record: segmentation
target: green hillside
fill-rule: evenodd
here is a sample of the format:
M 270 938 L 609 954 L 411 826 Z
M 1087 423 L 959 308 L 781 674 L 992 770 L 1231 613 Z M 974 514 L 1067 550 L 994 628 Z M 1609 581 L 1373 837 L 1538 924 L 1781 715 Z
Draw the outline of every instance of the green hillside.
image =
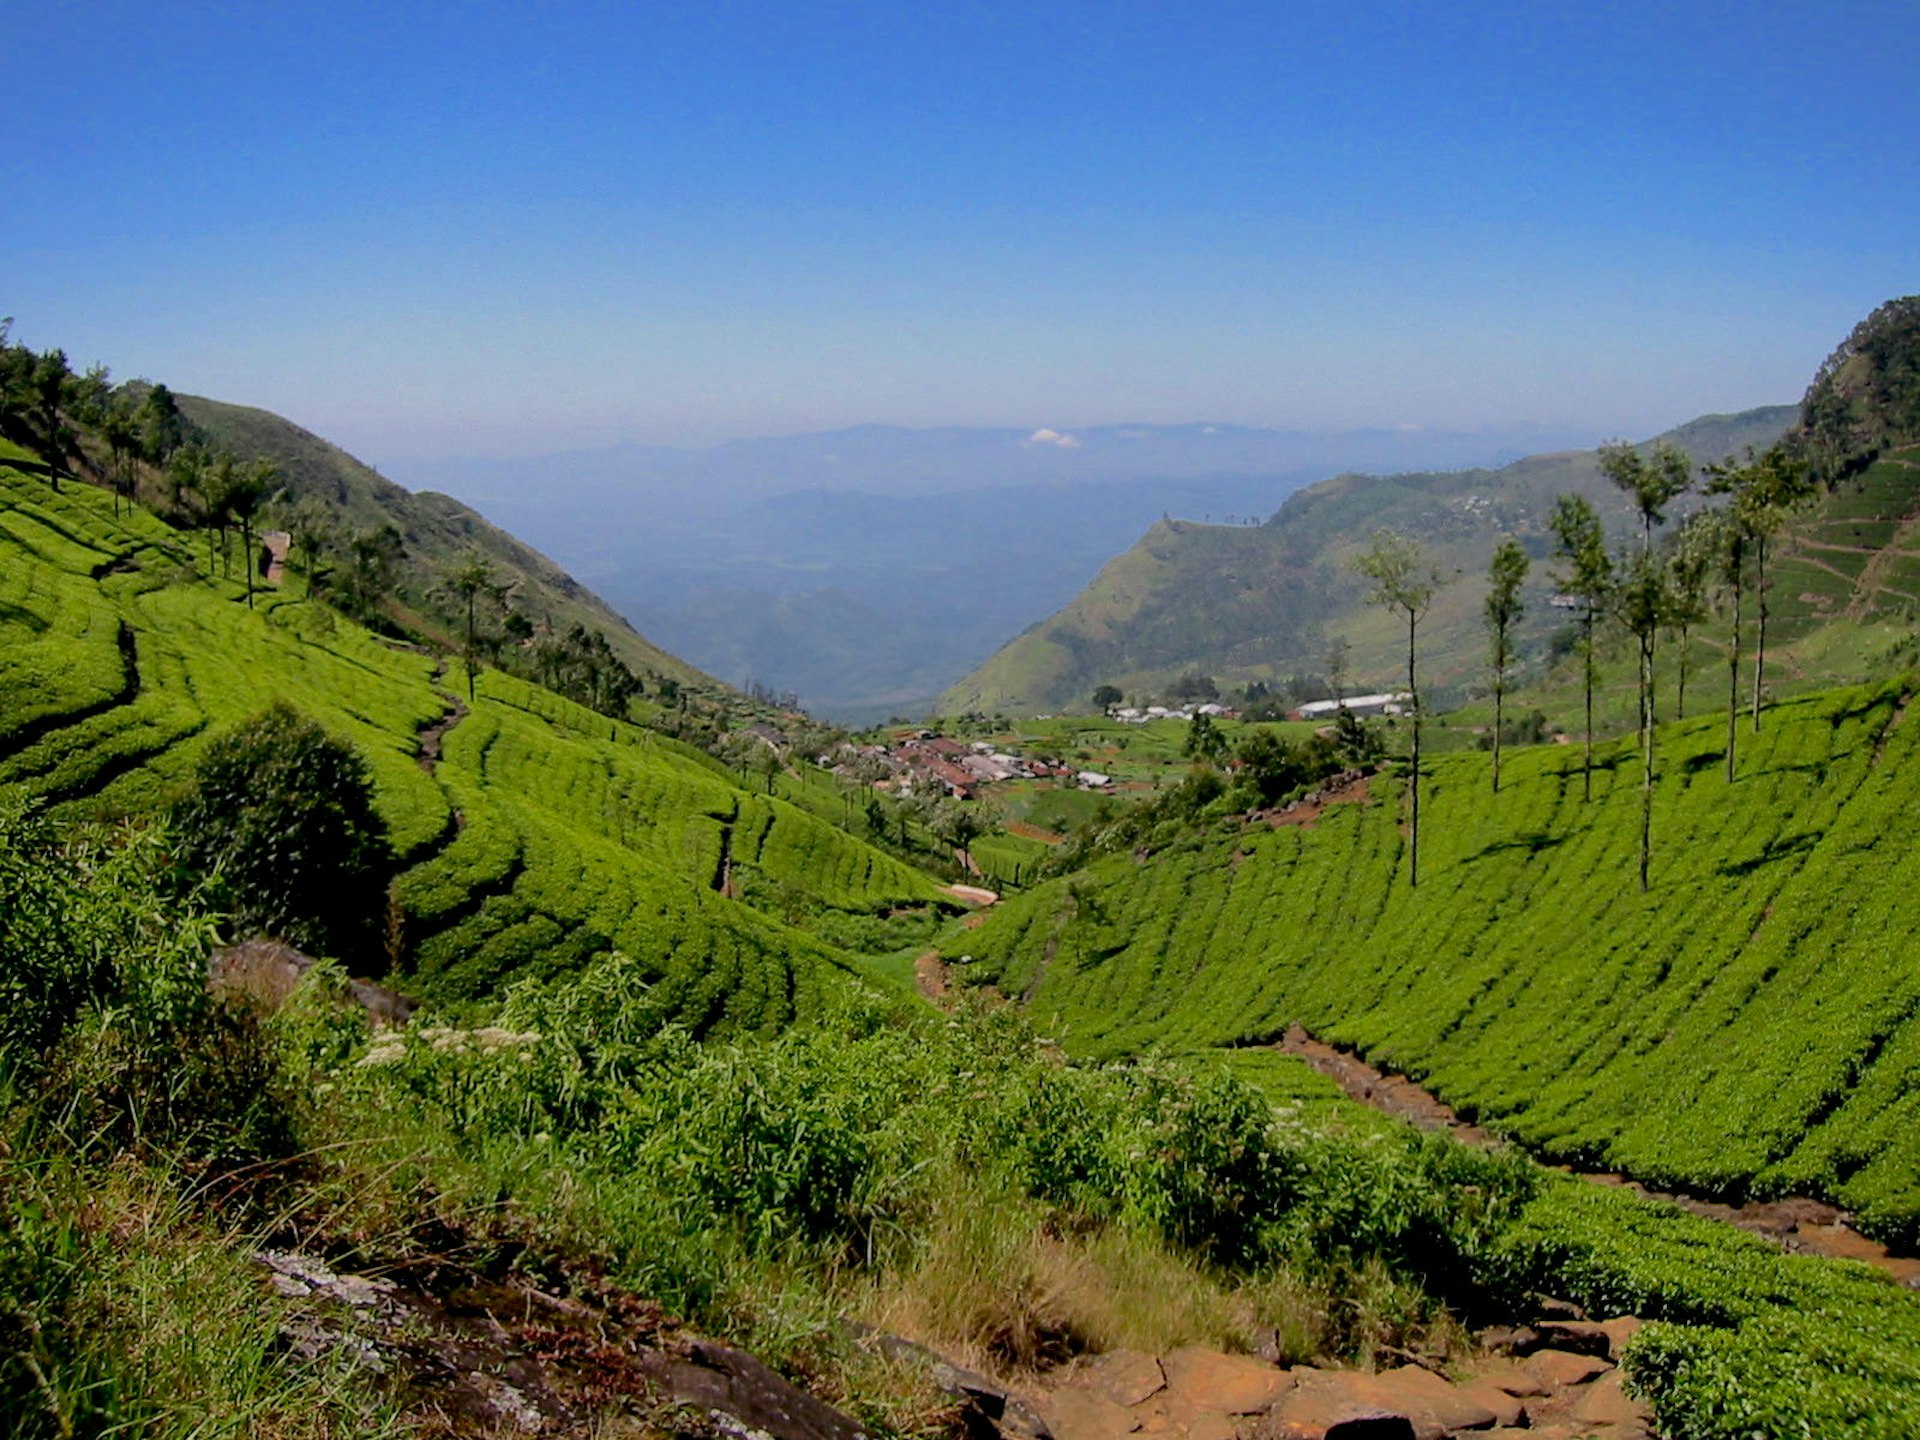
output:
M 1406 886 L 1400 808 L 1384 780 L 1370 803 L 1332 806 L 1313 829 L 1227 821 L 1156 854 L 1116 857 L 1012 899 L 965 939 L 979 974 L 1020 995 L 1081 1054 L 1103 1055 L 1259 1043 L 1295 1022 L 1423 1079 L 1451 1102 L 1544 1153 L 1696 1191 L 1734 1195 L 1815 1190 L 1855 1210 L 1886 1235 L 1920 1236 L 1920 983 L 1904 940 L 1914 929 L 1910 819 L 1920 772 L 1920 730 L 1905 717 L 1910 681 L 1802 697 L 1770 711 L 1762 734 L 1742 741 L 1742 779 L 1728 787 L 1720 770 L 1722 720 L 1715 715 L 1666 729 L 1654 813 L 1654 887 L 1636 892 L 1637 778 L 1631 744 L 1603 751 L 1592 804 L 1581 803 L 1578 749 L 1548 746 L 1513 752 L 1498 801 L 1489 796 L 1486 758 L 1460 754 L 1435 763 L 1424 799 L 1421 884 Z
M 271 412 L 187 395 L 176 396 L 182 413 L 215 445 L 243 456 L 272 459 L 289 498 L 316 497 L 327 505 L 344 531 L 367 530 L 390 524 L 398 531 L 411 563 L 402 593 L 415 607 L 423 606 L 434 573 L 452 570 L 472 553 L 484 557 L 528 609 L 546 617 L 558 631 L 578 623 L 604 634 L 617 656 L 636 673 L 670 676 L 679 682 L 719 688 L 718 683 L 645 639 L 607 605 L 547 558 L 451 497 L 433 492 L 410 493 L 336 446 Z
M 1296 493 L 1261 527 L 1227 527 L 1164 519 L 1131 550 L 1112 560 L 1069 607 L 1014 640 L 940 699 L 940 713 L 1024 713 L 1085 707 L 1095 686 L 1111 683 L 1130 693 L 1156 693 L 1178 675 L 1195 669 L 1235 684 L 1321 670 L 1332 637 L 1350 641 L 1352 679 L 1360 688 L 1391 682 L 1402 659 L 1394 625 L 1364 605 L 1365 585 L 1346 569 L 1346 559 L 1379 526 L 1393 527 L 1426 542 L 1443 571 L 1460 570 L 1463 580 L 1443 590 L 1423 633 L 1431 683 L 1461 688 L 1478 677 L 1484 645 L 1479 616 L 1485 558 L 1500 535 L 1515 534 L 1538 559 L 1550 551 L 1545 522 L 1556 495 L 1571 491 L 1590 496 L 1623 531 L 1629 510 L 1602 475 L 1594 451 L 1525 458 L 1501 469 L 1390 476 L 1341 475 Z M 1661 437 L 1702 462 L 1772 443 L 1795 417 L 1791 406 L 1700 418 Z M 1534 641 L 1553 621 L 1543 602 L 1552 588 L 1544 565 L 1536 565 L 1528 592 L 1533 617 L 1527 638 Z
M 76 485 L 54 493 L 43 478 L 0 465 L 0 784 L 24 785 L 70 816 L 152 811 L 185 779 L 211 734 L 283 696 L 365 755 L 403 868 L 395 884 L 398 964 L 412 986 L 443 998 L 483 995 L 513 977 L 571 969 L 614 947 L 627 952 L 658 983 L 660 999 L 697 1031 L 777 1026 L 803 1007 L 806 994 L 852 972 L 856 962 L 806 933 L 810 916 L 830 920 L 841 937 L 906 906 L 931 916 L 942 896 L 932 880 L 782 800 L 743 791 L 708 757 L 645 729 L 606 718 L 496 670 L 482 674 L 471 714 L 454 708 L 466 684 L 415 648 L 381 639 L 298 594 L 265 593 L 249 611 L 240 584 L 207 572 L 201 547 L 140 510 L 117 518 L 107 492 Z M 420 763 L 422 733 L 449 720 L 434 767 Z M 752 902 L 777 894 L 780 914 Z M 3 459 L 32 460 L 11 446 Z

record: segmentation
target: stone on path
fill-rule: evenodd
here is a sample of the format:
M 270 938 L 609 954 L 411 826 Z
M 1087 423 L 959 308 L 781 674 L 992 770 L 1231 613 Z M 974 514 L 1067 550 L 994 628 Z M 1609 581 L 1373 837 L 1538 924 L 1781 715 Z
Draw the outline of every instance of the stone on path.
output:
M 1514 1427 L 1523 1425 L 1529 1414 L 1524 1402 L 1497 1384 L 1483 1379 L 1476 1378 L 1458 1385 L 1458 1392 L 1463 1398 L 1492 1413 L 1497 1427 Z
M 1139 1420 L 1128 1408 L 1093 1390 L 1070 1387 L 1064 1387 L 1038 1398 L 1035 1406 L 1055 1440 L 1118 1440 L 1139 1428 Z
M 1265 1362 L 1244 1355 L 1231 1355 L 1200 1347 L 1184 1347 L 1168 1354 L 1161 1363 L 1168 1388 L 1181 1398 L 1201 1408 L 1218 1410 L 1230 1414 L 1255 1414 L 1266 1410 L 1293 1386 L 1293 1376 Z
M 1380 1375 L 1301 1368 L 1295 1372 L 1298 1384 L 1274 1410 L 1275 1434 L 1291 1440 L 1368 1440 L 1374 1435 L 1410 1437 L 1414 1440 L 1438 1440 L 1457 1431 L 1490 1429 L 1497 1421 L 1494 1411 L 1473 1401 L 1444 1379 L 1413 1366 Z
M 1611 1336 L 1604 1325 L 1586 1321 L 1544 1321 L 1536 1327 L 1544 1340 L 1544 1347 L 1603 1358 L 1609 1357 L 1612 1349 Z
M 1618 1364 L 1625 1346 L 1645 1323 L 1637 1317 L 1626 1316 L 1609 1319 L 1600 1323 L 1600 1327 L 1605 1333 L 1609 1342 L 1608 1357 Z
M 1222 1409 L 1203 1406 L 1170 1390 L 1164 1390 L 1132 1408 L 1132 1412 L 1139 1423 L 1141 1440 L 1236 1440 L 1240 1430 L 1235 1418 Z
M 1525 1362 L 1525 1369 L 1543 1383 L 1554 1388 L 1564 1388 L 1589 1382 L 1612 1368 L 1607 1362 L 1592 1356 L 1551 1349 L 1536 1351 Z
M 1341 1372 L 1315 1372 L 1301 1375 L 1299 1384 L 1272 1411 L 1270 1434 L 1278 1440 L 1422 1440 L 1409 1417 L 1386 1408 L 1352 1382 L 1364 1378 Z
M 1136 1350 L 1120 1349 L 1105 1353 L 1079 1368 L 1072 1377 L 1071 1384 L 1095 1391 L 1123 1406 L 1136 1406 L 1166 1387 L 1166 1377 L 1158 1360 L 1152 1355 Z
M 1650 1409 L 1625 1394 L 1622 1375 L 1617 1370 L 1600 1378 L 1578 1399 L 1573 1410 L 1573 1418 L 1582 1425 L 1605 1427 L 1608 1437 L 1643 1437 L 1650 1432 Z
M 1510 1396 L 1523 1399 L 1546 1396 L 1550 1389 L 1521 1364 L 1508 1360 L 1497 1360 L 1482 1363 L 1476 1367 L 1475 1380 L 1496 1387 Z
M 1406 1411 L 1415 1423 L 1416 1432 L 1423 1429 L 1422 1421 L 1429 1420 L 1444 1432 L 1487 1429 L 1498 1423 L 1499 1416 L 1494 1409 L 1475 1400 L 1449 1381 L 1418 1366 L 1409 1364 L 1372 1377 L 1378 1392 L 1391 1409 Z

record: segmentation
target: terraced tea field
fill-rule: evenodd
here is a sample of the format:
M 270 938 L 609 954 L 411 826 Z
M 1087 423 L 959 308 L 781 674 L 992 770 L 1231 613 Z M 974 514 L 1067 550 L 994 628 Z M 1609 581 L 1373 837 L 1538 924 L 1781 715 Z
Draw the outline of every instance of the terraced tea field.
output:
M 1020 995 L 1082 1055 L 1263 1043 L 1294 1021 L 1418 1078 L 1464 1112 L 1548 1155 L 1631 1173 L 1668 1188 L 1727 1195 L 1816 1190 L 1892 1237 L 1920 1237 L 1920 974 L 1910 950 L 1920 913 L 1910 835 L 1920 771 L 1920 726 L 1906 717 L 1907 684 L 1899 682 L 1803 697 L 1770 710 L 1761 736 L 1742 735 L 1741 779 L 1730 788 L 1721 774 L 1722 717 L 1704 717 L 1663 731 L 1652 892 L 1636 891 L 1637 766 L 1630 742 L 1602 749 L 1592 804 L 1582 804 L 1577 747 L 1513 751 L 1496 800 L 1482 755 L 1447 756 L 1433 766 L 1423 817 L 1421 886 L 1407 888 L 1399 807 L 1384 784 L 1370 804 L 1331 807 L 1313 828 L 1256 826 L 1189 840 L 1146 861 L 1123 856 L 1013 898 L 964 939 L 979 974 Z
M 465 678 L 440 674 L 432 656 L 385 642 L 304 599 L 265 592 L 249 612 L 241 585 L 211 573 L 199 545 L 143 512 L 116 517 L 108 494 L 78 485 L 56 494 L 40 479 L 0 464 L 0 782 L 26 786 L 68 815 L 136 813 L 157 807 L 187 777 L 207 736 L 282 696 L 351 742 L 368 760 L 403 869 L 395 885 L 407 962 L 419 986 L 439 998 L 480 996 L 516 974 L 564 968 L 614 946 L 644 962 L 667 1004 L 697 1031 L 778 1025 L 855 962 L 789 921 L 931 909 L 945 901 L 935 882 L 787 802 L 740 789 L 698 752 L 494 671 L 480 676 L 476 704 L 440 737 L 436 763 L 421 764 L 421 734 L 446 722 Z M 731 897 L 776 890 L 784 902 L 779 916 Z

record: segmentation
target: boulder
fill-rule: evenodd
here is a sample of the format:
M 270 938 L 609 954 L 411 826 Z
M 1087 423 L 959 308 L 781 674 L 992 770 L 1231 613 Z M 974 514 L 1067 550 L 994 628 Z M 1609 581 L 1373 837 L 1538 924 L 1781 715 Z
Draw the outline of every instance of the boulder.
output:
M 851 1417 L 789 1383 L 752 1355 L 697 1338 L 686 1344 L 678 1355 L 657 1351 L 639 1356 L 642 1368 L 652 1374 L 676 1399 L 708 1411 L 717 1411 L 777 1440 L 865 1440 L 864 1430 Z
M 1406 1389 L 1391 1395 L 1378 1377 L 1342 1371 L 1314 1371 L 1303 1367 L 1295 1372 L 1297 1385 L 1273 1410 L 1274 1433 L 1288 1440 L 1372 1440 L 1396 1437 L 1400 1440 L 1440 1440 L 1445 1431 L 1422 1404 L 1401 1405 L 1414 1398 Z
M 1476 1369 L 1475 1379 L 1517 1398 L 1541 1397 L 1549 1394 L 1549 1388 L 1522 1365 L 1511 1360 L 1501 1359 L 1481 1363 Z
M 1611 1354 L 1611 1339 L 1605 1326 L 1590 1321 L 1543 1321 L 1536 1327 L 1543 1340 L 1543 1347 L 1606 1358 Z
M 1160 1363 L 1169 1389 L 1199 1408 L 1217 1410 L 1231 1414 L 1255 1414 L 1268 1410 L 1294 1383 L 1291 1375 L 1261 1360 L 1242 1355 L 1232 1355 L 1200 1347 L 1185 1347 L 1167 1354 Z
M 1643 1437 L 1650 1433 L 1651 1408 L 1625 1395 L 1622 1375 L 1615 1371 L 1596 1379 L 1578 1399 L 1572 1412 L 1574 1420 L 1584 1426 L 1603 1427 L 1610 1440 Z
M 1544 1343 L 1538 1331 L 1530 1326 L 1503 1326 L 1484 1329 L 1475 1334 L 1476 1343 L 1483 1349 L 1494 1354 L 1524 1356 L 1542 1347 Z
M 1608 1358 L 1618 1364 L 1626 1344 L 1642 1327 L 1644 1322 L 1636 1317 L 1626 1316 L 1609 1319 L 1600 1323 L 1600 1329 L 1606 1334 L 1608 1342 Z
M 1612 1368 L 1609 1363 L 1594 1356 L 1553 1349 L 1542 1349 L 1529 1356 L 1525 1363 L 1526 1370 L 1542 1383 L 1556 1389 L 1588 1383 Z
M 1160 1362 L 1153 1356 L 1140 1351 L 1121 1349 L 1105 1353 L 1083 1364 L 1075 1371 L 1070 1383 L 1099 1393 L 1123 1406 L 1137 1406 L 1166 1387 L 1167 1381 Z
M 1263 1431 L 1279 1440 L 1421 1440 L 1409 1416 L 1386 1409 L 1352 1381 L 1365 1378 L 1337 1372 L 1313 1372 L 1284 1397 L 1273 1410 L 1269 1429 Z
M 1128 1408 L 1093 1390 L 1067 1386 L 1038 1398 L 1034 1406 L 1055 1440 L 1117 1440 L 1139 1429 L 1139 1419 Z
M 1418 1433 L 1437 1428 L 1443 1434 L 1492 1428 L 1499 1420 L 1496 1410 L 1477 1401 L 1446 1379 L 1416 1365 L 1406 1365 L 1372 1377 L 1375 1392 L 1388 1409 L 1408 1414 Z
M 1481 1378 L 1475 1378 L 1458 1385 L 1458 1393 L 1465 1399 L 1493 1414 L 1496 1427 L 1517 1427 L 1523 1425 L 1530 1415 L 1522 1400 L 1491 1381 Z

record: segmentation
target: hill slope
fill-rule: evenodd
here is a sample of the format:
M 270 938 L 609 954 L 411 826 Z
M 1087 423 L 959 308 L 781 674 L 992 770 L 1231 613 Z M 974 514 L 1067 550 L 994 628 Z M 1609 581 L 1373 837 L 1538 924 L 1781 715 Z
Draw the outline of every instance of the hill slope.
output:
M 1593 803 L 1582 803 L 1578 749 L 1546 745 L 1510 754 L 1501 795 L 1489 796 L 1486 756 L 1458 754 L 1435 763 L 1424 795 L 1420 886 L 1406 885 L 1400 807 L 1391 781 L 1377 781 L 1372 802 L 1331 806 L 1312 828 L 1225 820 L 1156 854 L 1119 855 L 1011 900 L 965 937 L 979 973 L 1022 995 L 1083 1054 L 1263 1043 L 1296 1021 L 1422 1079 L 1455 1105 L 1547 1154 L 1691 1190 L 1731 1194 L 1819 1190 L 1894 1236 L 1920 1237 L 1920 993 L 1906 941 L 1916 928 L 1909 834 L 1920 749 L 1909 681 L 1811 695 L 1773 708 L 1760 735 L 1742 740 L 1742 778 L 1723 781 L 1721 716 L 1665 727 L 1654 813 L 1654 888 L 1640 895 L 1635 872 L 1639 794 L 1632 742 L 1601 750 Z
M 671 676 L 678 682 L 718 686 L 708 676 L 642 637 L 624 618 L 547 557 L 491 523 L 464 503 L 434 492 L 412 492 L 391 481 L 331 443 L 270 412 L 194 396 L 176 396 L 183 414 L 215 444 L 243 456 L 265 456 L 278 465 L 280 482 L 294 499 L 313 495 L 328 504 L 346 529 L 371 529 L 390 523 L 397 529 L 416 568 L 412 589 L 421 590 L 432 572 L 451 571 L 470 553 L 482 554 L 534 610 L 549 617 L 560 631 L 577 623 L 604 634 L 617 656 L 635 672 Z
M 1321 670 L 1329 641 L 1338 634 L 1352 643 L 1352 675 L 1361 686 L 1390 680 L 1399 661 L 1398 636 L 1387 620 L 1364 607 L 1364 584 L 1345 569 L 1346 558 L 1380 525 L 1401 529 L 1428 544 L 1442 569 L 1460 569 L 1466 581 L 1443 590 L 1425 630 L 1429 673 L 1440 686 L 1464 683 L 1480 666 L 1479 575 L 1497 536 L 1515 533 L 1537 558 L 1549 552 L 1544 522 L 1555 496 L 1568 490 L 1588 495 L 1624 527 L 1627 507 L 1601 476 L 1594 451 L 1534 456 L 1501 468 L 1386 476 L 1340 475 L 1296 493 L 1263 526 L 1211 526 L 1170 519 L 1156 524 L 1133 549 L 1111 561 L 1069 607 L 1019 637 L 940 699 L 941 712 L 1026 712 L 1084 706 L 1095 686 L 1112 683 L 1130 691 L 1158 689 L 1183 671 L 1195 669 L 1236 682 Z M 1793 420 L 1793 407 L 1774 406 L 1727 416 L 1705 416 L 1661 436 L 1702 462 L 1773 442 Z M 1539 602 L 1550 588 L 1544 567 L 1536 566 L 1529 594 Z M 1550 623 L 1534 603 L 1534 630 Z
M 24 456 L 9 447 L 0 466 L 0 784 L 19 784 L 69 816 L 153 809 L 184 779 L 213 732 L 282 696 L 352 743 L 369 761 L 402 868 L 394 887 L 393 956 L 419 989 L 444 999 L 487 994 L 515 976 L 568 968 L 615 947 L 631 954 L 655 982 L 661 1004 L 697 1031 L 778 1026 L 860 967 L 850 955 L 807 932 L 806 923 L 831 924 L 840 937 L 889 934 L 887 917 L 905 908 L 933 925 L 942 896 L 932 880 L 782 800 L 742 790 L 708 757 L 642 728 L 606 718 L 496 670 L 483 674 L 471 713 L 453 695 L 466 687 L 422 652 L 382 640 L 304 597 L 267 592 L 250 611 L 237 584 L 201 570 L 199 547 L 143 511 L 116 519 L 107 493 L 83 486 L 58 492 L 4 463 Z M 730 897 L 776 896 L 763 906 Z

